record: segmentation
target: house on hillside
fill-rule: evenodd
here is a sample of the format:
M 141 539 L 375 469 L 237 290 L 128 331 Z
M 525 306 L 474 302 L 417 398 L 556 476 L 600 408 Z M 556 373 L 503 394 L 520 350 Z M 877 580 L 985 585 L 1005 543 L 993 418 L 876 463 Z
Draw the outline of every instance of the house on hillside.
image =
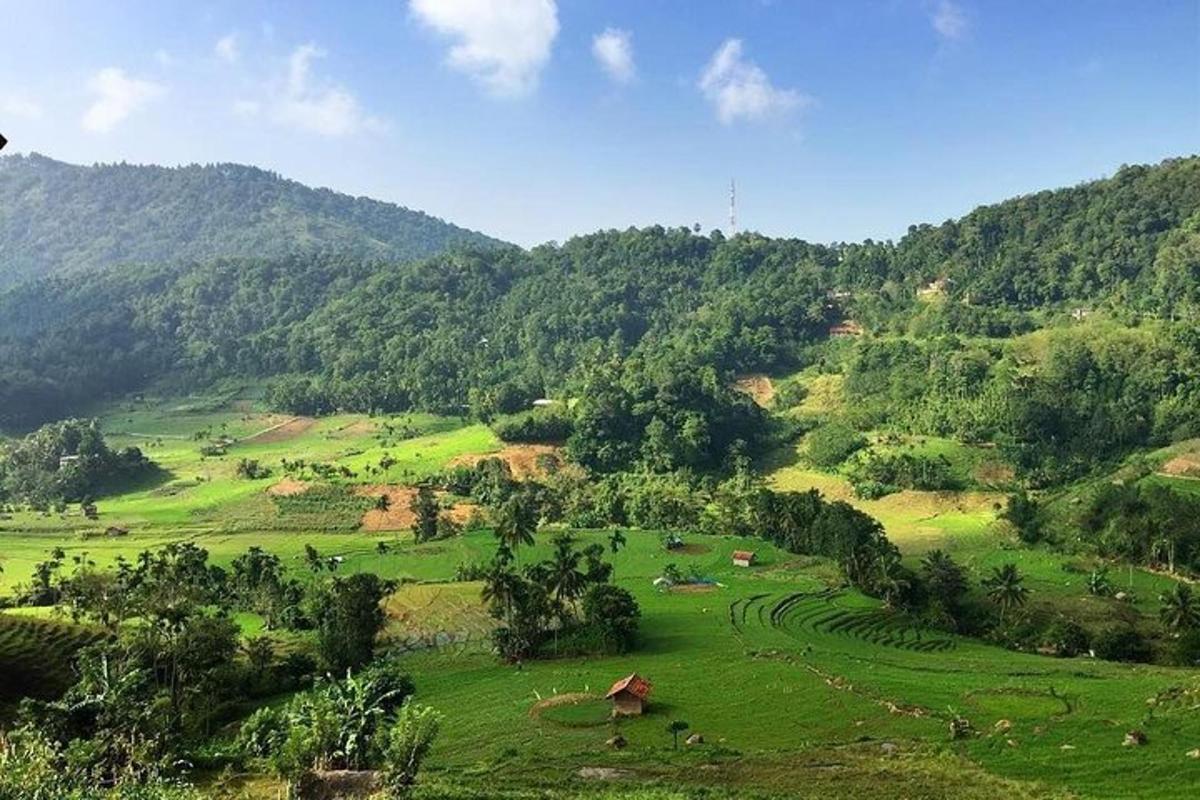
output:
M 749 567 L 754 565 L 756 561 L 756 554 L 752 551 L 740 551 L 733 551 L 732 558 L 733 565 L 741 567 Z
M 605 697 L 613 701 L 613 716 L 632 716 L 641 715 L 644 711 L 647 698 L 652 688 L 650 683 L 635 672 L 614 683 Z

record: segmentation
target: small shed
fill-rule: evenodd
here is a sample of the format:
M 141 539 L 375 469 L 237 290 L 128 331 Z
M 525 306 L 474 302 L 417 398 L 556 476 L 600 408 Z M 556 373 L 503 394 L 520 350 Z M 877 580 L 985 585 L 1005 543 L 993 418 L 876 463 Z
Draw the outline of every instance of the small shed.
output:
M 732 557 L 732 561 L 735 566 L 744 567 L 749 567 L 754 565 L 756 560 L 756 554 L 752 551 L 740 551 L 733 551 Z
M 605 697 L 613 701 L 613 716 L 634 716 L 643 714 L 646 700 L 652 688 L 650 683 L 635 672 L 614 683 Z

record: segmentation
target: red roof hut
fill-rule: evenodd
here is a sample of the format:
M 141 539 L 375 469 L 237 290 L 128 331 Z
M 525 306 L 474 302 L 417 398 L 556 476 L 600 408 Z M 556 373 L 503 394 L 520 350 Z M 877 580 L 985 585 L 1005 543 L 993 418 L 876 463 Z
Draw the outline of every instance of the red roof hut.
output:
M 646 699 L 651 691 L 651 684 L 635 672 L 616 682 L 606 695 L 606 699 L 611 699 L 613 703 L 613 716 L 626 716 L 639 715 L 643 713 Z

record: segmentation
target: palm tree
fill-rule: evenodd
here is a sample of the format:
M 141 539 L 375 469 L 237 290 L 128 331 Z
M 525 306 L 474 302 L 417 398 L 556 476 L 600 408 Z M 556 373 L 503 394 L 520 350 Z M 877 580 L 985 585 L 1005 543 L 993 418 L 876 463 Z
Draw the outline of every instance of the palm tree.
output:
M 1023 586 L 1023 578 L 1014 563 L 1008 563 L 999 568 L 994 568 L 992 576 L 981 582 L 987 592 L 988 598 L 1000 608 L 1000 618 L 1002 625 L 1007 611 L 1023 605 L 1027 597 L 1029 590 Z
M 518 493 L 509 498 L 500 509 L 496 532 L 501 542 L 515 554 L 521 545 L 534 545 L 534 535 L 537 525 L 537 510 L 531 499 L 525 495 Z
M 912 587 L 908 572 L 902 566 L 899 555 L 893 552 L 886 551 L 880 555 L 876 583 L 885 606 L 892 609 L 898 600 Z
M 960 599 L 967 589 L 967 580 L 962 568 L 947 554 L 939 549 L 935 549 L 927 554 L 922 561 L 922 568 L 928 584 L 930 593 L 949 611 L 953 611 L 958 606 Z
M 586 583 L 586 575 L 579 569 L 581 554 L 574 549 L 574 539 L 567 533 L 554 538 L 555 549 L 548 577 L 549 588 L 558 602 L 565 608 L 568 604 L 573 604 L 582 593 Z
M 1193 593 L 1191 587 L 1182 583 L 1175 585 L 1173 590 L 1160 596 L 1162 607 L 1160 611 L 1160 619 L 1170 629 L 1177 632 L 1193 630 L 1200 627 L 1200 602 Z
M 521 578 L 505 564 L 497 563 L 489 573 L 485 580 L 481 593 L 481 598 L 484 602 L 492 607 L 494 612 L 501 612 L 506 619 L 511 616 L 511 609 L 517 594 L 520 590 Z
M 620 530 L 614 530 L 609 538 L 609 543 L 612 553 L 615 554 L 626 544 L 626 538 Z

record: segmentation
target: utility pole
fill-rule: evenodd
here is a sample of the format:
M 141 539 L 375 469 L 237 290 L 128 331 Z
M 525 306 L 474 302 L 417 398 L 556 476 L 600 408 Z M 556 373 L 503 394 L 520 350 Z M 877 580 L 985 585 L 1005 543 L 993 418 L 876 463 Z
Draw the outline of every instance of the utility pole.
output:
M 730 184 L 729 207 L 729 219 L 730 237 L 735 236 L 737 232 L 736 211 L 736 189 L 735 180 L 731 177 Z

